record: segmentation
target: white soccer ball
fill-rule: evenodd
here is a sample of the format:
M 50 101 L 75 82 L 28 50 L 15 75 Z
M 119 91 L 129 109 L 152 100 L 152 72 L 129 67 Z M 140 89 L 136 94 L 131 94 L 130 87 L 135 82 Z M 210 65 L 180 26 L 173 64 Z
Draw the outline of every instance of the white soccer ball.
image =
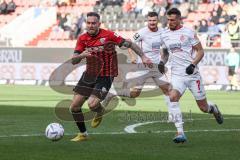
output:
M 64 133 L 64 129 L 62 125 L 58 123 L 53 123 L 49 124 L 46 128 L 45 132 L 45 136 L 49 139 L 53 141 L 55 141 L 59 140 L 63 137 Z

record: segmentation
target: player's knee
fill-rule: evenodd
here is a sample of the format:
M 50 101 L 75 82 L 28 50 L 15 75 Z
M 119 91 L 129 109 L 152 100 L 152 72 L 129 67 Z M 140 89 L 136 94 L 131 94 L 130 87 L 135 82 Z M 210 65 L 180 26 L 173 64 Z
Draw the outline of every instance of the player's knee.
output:
M 162 91 L 164 95 L 168 96 L 169 95 L 169 91 L 167 89 L 163 89 Z
M 88 101 L 88 107 L 91 109 L 95 108 L 97 104 L 93 101 Z
M 181 96 L 178 92 L 172 91 L 169 92 L 169 97 L 171 102 L 178 102 Z
M 208 106 L 200 105 L 199 106 L 200 110 L 203 112 L 207 113 L 208 111 Z
M 139 96 L 141 92 L 137 91 L 131 91 L 130 93 L 130 97 L 133 98 L 135 98 Z
M 179 100 L 179 98 L 175 95 L 170 94 L 169 97 L 171 102 L 178 102 Z
M 70 105 L 69 109 L 72 113 L 73 112 L 78 112 L 80 109 L 81 108 L 77 105 L 73 103 L 72 105 L 71 103 L 71 107 Z
M 162 91 L 164 95 L 168 96 L 169 95 L 170 87 L 168 86 L 163 86 L 165 87 L 160 87 L 160 88 Z

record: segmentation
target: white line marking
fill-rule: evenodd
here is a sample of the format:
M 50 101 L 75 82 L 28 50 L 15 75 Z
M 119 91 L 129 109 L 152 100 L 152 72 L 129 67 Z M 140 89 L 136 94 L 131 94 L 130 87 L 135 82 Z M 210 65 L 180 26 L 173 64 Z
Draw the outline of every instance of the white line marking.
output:
M 204 130 L 188 130 L 184 132 L 187 132 L 195 133 L 204 132 L 240 132 L 240 128 L 238 129 L 220 129 Z M 46 136 L 43 134 L 24 134 L 20 135 L 0 135 L 0 138 L 5 138 L 22 137 L 37 137 Z M 90 135 L 125 135 L 130 134 L 126 132 L 104 132 L 106 133 L 101 132 L 98 132 L 94 133 L 90 133 Z M 174 133 L 177 131 L 173 130 L 165 130 L 161 131 L 156 131 L 150 132 L 151 134 L 168 133 Z M 136 133 L 131 133 L 132 134 L 149 134 L 149 132 L 134 132 Z M 68 133 L 63 135 L 67 136 L 73 136 L 77 134 L 78 133 Z
M 0 135 L 0 138 L 4 138 L 17 137 L 36 137 L 45 136 L 45 134 L 21 134 L 17 135 L 19 134 L 15 134 L 13 135 Z M 107 132 L 105 133 L 97 132 L 95 133 L 88 133 L 91 135 L 98 135 L 103 134 L 107 135 L 122 134 L 128 134 L 125 132 Z M 77 135 L 77 133 L 64 133 L 65 136 L 70 136 Z
M 167 123 L 167 121 L 150 121 L 152 122 L 147 122 L 134 124 L 132 125 L 126 126 L 124 130 L 126 132 L 102 132 L 88 133 L 91 135 L 115 135 L 130 134 L 128 133 L 135 134 L 147 134 L 150 132 L 136 132 L 135 129 L 137 127 L 144 125 L 156 123 Z M 195 130 L 186 130 L 185 132 L 197 133 L 200 132 L 240 132 L 240 128 L 235 128 L 233 129 L 215 129 L 207 130 L 209 129 Z M 0 135 L 0 138 L 4 138 L 19 137 L 36 137 L 45 136 L 45 134 L 41 133 L 43 134 L 36 133 L 38 134 L 22 134 L 4 135 Z M 153 131 L 150 133 L 159 133 L 174 133 L 177 131 L 173 130 L 164 130 L 162 131 Z M 213 118 L 198 118 L 200 119 L 196 119 L 188 120 L 189 121 L 193 121 L 198 120 L 196 121 L 215 119 Z M 76 133 L 66 133 L 63 135 L 68 136 L 72 136 L 78 134 Z M 226 117 L 225 120 L 228 119 L 240 119 L 239 117 Z
M 129 125 L 124 128 L 124 131 L 128 133 L 139 133 L 134 129 L 140 126 L 151 124 L 156 123 L 168 123 L 168 121 L 151 121 L 149 122 L 138 123 L 130 125 Z M 197 118 L 195 119 L 190 119 L 183 121 L 186 122 L 198 121 L 207 120 L 211 120 L 216 118 Z M 228 117 L 224 118 L 225 120 L 228 119 L 228 120 L 231 119 L 240 119 L 239 117 Z M 195 131 L 204 132 L 205 130 L 193 130 L 189 132 Z M 164 131 L 157 131 L 160 132 L 166 132 Z M 214 131 L 212 130 L 206 130 L 208 131 Z M 219 130 L 219 131 L 223 131 L 222 130 Z M 227 130 L 223 130 L 224 131 L 225 131 Z M 174 132 L 176 132 L 175 130 Z
M 166 121 L 153 121 L 151 122 L 137 123 L 132 125 L 126 126 L 124 129 L 125 132 L 128 133 L 137 133 L 135 130 L 135 128 L 140 126 L 149 124 L 158 123 L 166 123 Z

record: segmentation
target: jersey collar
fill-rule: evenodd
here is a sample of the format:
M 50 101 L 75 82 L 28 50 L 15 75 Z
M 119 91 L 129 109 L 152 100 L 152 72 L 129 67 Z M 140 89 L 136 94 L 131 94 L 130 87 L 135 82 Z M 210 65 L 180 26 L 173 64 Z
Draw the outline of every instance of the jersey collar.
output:
M 179 30 L 184 26 L 180 25 L 178 26 L 177 26 L 175 30 L 172 30 L 169 28 L 171 31 L 175 31 Z

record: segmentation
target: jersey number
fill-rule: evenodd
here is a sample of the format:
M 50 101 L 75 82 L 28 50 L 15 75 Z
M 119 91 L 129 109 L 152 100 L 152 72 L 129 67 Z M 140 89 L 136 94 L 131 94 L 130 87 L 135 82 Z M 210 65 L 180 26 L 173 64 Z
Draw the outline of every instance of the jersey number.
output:
M 196 82 L 198 89 L 199 92 L 200 90 L 200 80 L 197 80 Z

